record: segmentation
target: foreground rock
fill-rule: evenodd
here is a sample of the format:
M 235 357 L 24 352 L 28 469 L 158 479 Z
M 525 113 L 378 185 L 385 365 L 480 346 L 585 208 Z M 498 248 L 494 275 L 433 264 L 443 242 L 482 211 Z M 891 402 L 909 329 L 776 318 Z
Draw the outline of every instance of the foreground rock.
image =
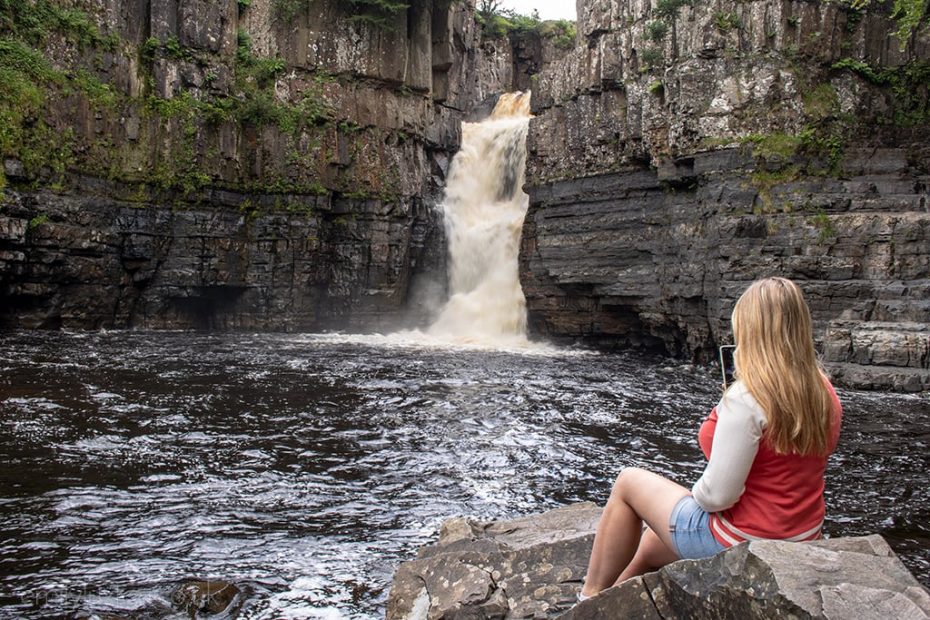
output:
M 636 578 L 573 607 L 576 593 L 580 589 L 600 510 L 592 504 L 579 504 L 512 521 L 479 523 L 466 519 L 453 519 L 444 523 L 438 544 L 421 549 L 417 559 L 399 566 L 389 598 L 387 614 L 388 619 L 463 618 L 562 618 L 733 619 L 786 617 L 828 619 L 863 618 L 930 618 L 930 595 L 905 568 L 880 536 L 832 539 L 810 544 L 761 541 L 739 546 L 708 560 L 677 562 L 657 572 Z
M 416 560 L 402 564 L 397 571 L 388 601 L 387 618 L 436 618 L 440 617 L 503 618 L 547 617 L 570 606 L 581 586 L 594 533 L 601 510 L 593 504 L 579 504 L 522 519 L 481 524 L 468 519 L 457 518 L 444 522 L 438 544 L 421 549 Z

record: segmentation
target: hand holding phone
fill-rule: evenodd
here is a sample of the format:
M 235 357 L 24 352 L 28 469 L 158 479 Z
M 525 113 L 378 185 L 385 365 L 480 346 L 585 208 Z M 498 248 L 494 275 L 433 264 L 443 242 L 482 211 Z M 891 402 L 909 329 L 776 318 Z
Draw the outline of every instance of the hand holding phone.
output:
M 735 363 L 734 357 L 735 345 L 724 345 L 719 347 L 719 357 L 724 391 L 734 381 Z

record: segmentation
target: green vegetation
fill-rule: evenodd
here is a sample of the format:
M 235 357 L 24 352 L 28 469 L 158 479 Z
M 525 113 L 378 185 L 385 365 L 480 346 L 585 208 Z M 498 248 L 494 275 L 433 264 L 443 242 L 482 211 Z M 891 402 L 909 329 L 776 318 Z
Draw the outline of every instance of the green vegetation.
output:
M 899 67 L 876 67 L 856 59 L 844 58 L 833 64 L 833 69 L 850 71 L 865 81 L 875 85 L 889 87 L 894 97 L 894 105 L 893 116 L 887 121 L 895 125 L 909 127 L 930 124 L 930 60 L 914 60 Z
M 103 82 L 94 69 L 92 52 L 68 68 L 57 69 L 40 50 L 64 42 L 75 48 L 89 47 L 92 51 L 119 50 L 122 44 L 118 38 L 101 34 L 91 16 L 77 9 L 63 9 L 45 0 L 0 0 L 0 159 L 10 157 L 20 161 L 26 179 L 33 183 L 61 189 L 69 169 L 91 169 L 110 178 L 139 183 L 138 200 L 149 199 L 145 186 L 189 196 L 214 180 L 206 162 L 215 162 L 219 155 L 212 136 L 204 130 L 228 122 L 257 127 L 272 125 L 294 142 L 292 148 L 314 153 L 297 170 L 313 170 L 319 163 L 321 141 L 318 136 L 304 137 L 332 124 L 332 111 L 321 91 L 332 78 L 320 73 L 302 89 L 302 98 L 296 103 L 283 102 L 275 96 L 274 85 L 286 67 L 282 58 L 257 58 L 252 52 L 248 33 L 240 31 L 233 73 L 234 83 L 229 95 L 212 95 L 181 90 L 169 98 L 154 96 L 153 74 L 143 72 L 146 95 L 133 99 Z M 114 146 L 112 135 L 85 131 L 77 136 L 71 125 L 75 112 L 55 108 L 55 103 L 78 94 L 90 105 L 91 116 L 115 122 L 116 114 L 148 118 L 135 146 L 131 143 Z M 197 60 L 194 51 L 183 47 L 176 36 L 161 40 L 151 37 L 137 49 L 143 67 L 149 67 L 156 58 Z M 328 192 L 316 181 L 293 182 L 277 171 L 256 184 L 256 191 L 267 191 L 272 185 L 282 191 L 306 191 L 312 194 Z M 347 135 L 361 130 L 348 123 L 342 125 Z M 212 70 L 204 77 L 207 85 L 219 78 Z M 0 168 L 0 191 L 8 184 Z
M 69 80 L 63 73 L 54 69 L 40 53 L 22 42 L 0 36 L 0 83 L 4 84 L 0 92 L 0 157 L 14 156 L 21 160 L 27 174 L 35 174 L 43 168 L 49 168 L 59 179 L 72 158 L 71 145 L 73 134 L 72 130 L 59 131 L 47 124 L 43 113 L 48 91 L 53 88 L 63 89 L 69 87 Z M 0 188 L 5 187 L 6 181 L 4 173 L 0 169 Z
M 366 24 L 381 28 L 393 29 L 397 16 L 406 12 L 409 7 L 409 3 L 390 0 L 346 0 L 352 14 L 348 18 L 351 22 Z
M 160 48 L 160 41 L 154 37 L 150 37 L 139 47 L 139 57 L 144 64 L 151 64 L 154 60 L 157 53 Z
M 755 213 L 758 215 L 765 213 L 770 213 L 775 211 L 772 196 L 772 191 L 776 186 L 796 180 L 800 175 L 800 169 L 796 166 L 788 166 L 776 171 L 762 170 L 758 170 L 753 173 L 750 178 L 751 185 L 755 188 L 762 203 L 761 208 L 756 208 Z M 790 207 L 786 206 L 784 210 L 789 211 Z
M 753 145 L 753 156 L 769 164 L 787 166 L 799 155 L 824 159 L 828 167 L 828 172 L 836 172 L 842 159 L 844 147 L 844 138 L 840 133 L 829 133 L 829 127 L 820 128 L 809 125 L 795 135 L 782 133 L 754 134 L 738 139 L 743 144 Z M 809 174 L 816 171 L 808 170 Z
M 741 23 L 738 15 L 733 12 L 716 12 L 713 19 L 715 27 L 722 33 L 725 34 L 740 27 Z
M 178 37 L 172 35 L 166 40 L 164 48 L 167 56 L 176 60 L 184 60 L 189 58 L 189 54 L 181 45 Z
M 818 229 L 818 242 L 823 243 L 837 236 L 837 231 L 831 219 L 821 208 L 816 214 L 808 218 L 808 223 L 812 226 Z
M 679 10 L 683 7 L 687 6 L 690 7 L 694 5 L 694 0 L 658 0 L 654 13 L 658 18 L 669 20 L 674 20 L 678 15 Z
M 925 0 L 894 0 L 891 13 L 896 22 L 898 27 L 894 34 L 899 41 L 899 46 L 902 51 L 906 48 L 909 40 L 917 31 L 926 25 L 930 4 Z M 839 0 L 840 4 L 854 13 L 861 13 L 873 6 L 880 7 L 886 3 L 880 0 Z
M 803 140 L 797 136 L 781 133 L 772 134 L 752 134 L 742 139 L 744 144 L 752 144 L 754 156 L 770 163 L 783 163 L 796 155 Z
M 114 89 L 108 84 L 104 83 L 94 74 L 84 69 L 78 69 L 71 77 L 72 84 L 79 90 L 83 92 L 92 106 L 96 108 L 113 108 L 117 104 L 118 96 Z
M 566 50 L 574 47 L 576 39 L 576 27 L 575 22 L 563 19 L 561 20 L 549 20 L 541 22 L 538 27 L 538 31 L 541 37 L 551 39 L 557 48 Z
M 660 80 L 655 80 L 649 84 L 648 89 L 650 93 L 656 96 L 661 96 L 664 92 L 664 83 Z
M 500 8 L 500 3 L 493 0 L 480 0 L 476 17 L 477 21 L 482 30 L 483 36 L 490 39 L 499 39 L 507 37 L 520 37 L 534 34 L 544 39 L 552 40 L 554 45 L 560 49 L 570 49 L 575 46 L 576 34 L 576 27 L 574 22 L 567 20 L 541 20 L 536 10 L 530 15 L 519 14 L 509 10 Z
M 893 15 L 897 21 L 898 25 L 898 29 L 894 35 L 899 39 L 901 49 L 905 49 L 908 40 L 922 24 L 927 16 L 928 6 L 926 0 L 895 0 L 893 11 Z
M 393 0 L 345 0 L 344 4 L 347 12 L 347 19 L 351 22 L 369 25 L 375 27 L 390 30 L 394 28 L 400 15 L 404 14 L 410 6 L 408 2 L 401 2 Z M 273 0 L 273 9 L 275 16 L 282 21 L 289 21 L 310 8 L 311 0 Z M 244 8 L 241 3 L 243 0 L 239 0 L 240 11 Z M 252 0 L 245 0 L 247 8 Z
M 642 64 L 642 71 L 649 71 L 664 64 L 664 55 L 661 49 L 657 48 L 646 48 L 640 52 L 640 60 Z
M 668 25 L 663 21 L 651 21 L 646 24 L 645 33 L 648 40 L 655 42 L 659 42 L 663 40 L 668 31 Z
M 819 85 L 809 92 L 804 93 L 802 98 L 805 112 L 808 116 L 816 120 L 823 120 L 829 118 L 839 108 L 839 100 L 835 88 L 830 84 L 826 83 Z
M 40 214 L 30 219 L 28 223 L 27 228 L 29 231 L 33 231 L 42 225 L 48 222 L 49 219 L 47 214 Z
M 305 91 L 302 100 L 296 105 L 280 102 L 276 97 L 273 86 L 276 79 L 286 69 L 282 58 L 259 58 L 253 55 L 249 35 L 240 29 L 238 35 L 238 47 L 236 57 L 236 87 L 243 97 L 229 101 L 228 116 L 236 118 L 241 123 L 256 126 L 275 125 L 287 133 L 294 135 L 306 127 L 323 124 L 329 121 L 333 112 L 322 96 L 322 87 L 333 78 L 320 72 L 314 79 L 314 86 Z
M 664 64 L 664 54 L 660 45 L 677 17 L 681 8 L 687 6 L 693 6 L 695 0 L 658 0 L 653 12 L 654 20 L 647 22 L 644 32 L 646 39 L 655 45 L 639 50 L 639 57 L 641 65 L 640 72 L 648 72 Z
M 82 49 L 89 47 L 98 47 L 112 51 L 119 45 L 119 37 L 112 34 L 104 35 L 86 12 L 76 8 L 65 8 L 49 0 L 0 0 L 0 31 L 33 46 L 43 45 L 51 33 L 59 33 L 70 43 Z

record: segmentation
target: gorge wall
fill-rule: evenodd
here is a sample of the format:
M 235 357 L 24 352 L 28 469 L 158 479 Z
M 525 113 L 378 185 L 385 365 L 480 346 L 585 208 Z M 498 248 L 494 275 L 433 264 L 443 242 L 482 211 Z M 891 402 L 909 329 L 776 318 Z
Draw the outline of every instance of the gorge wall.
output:
M 437 205 L 463 120 L 480 117 L 500 92 L 529 87 L 534 91 L 526 186 L 531 202 L 523 233 L 521 273 L 532 332 L 546 337 L 649 348 L 703 361 L 728 337 L 728 314 L 738 293 L 754 278 L 777 273 L 801 281 L 813 309 L 819 346 L 842 383 L 873 388 L 930 389 L 930 93 L 930 43 L 925 14 L 907 29 L 888 2 L 579 0 L 576 42 L 537 31 L 509 37 L 481 36 L 473 2 L 413 1 L 402 12 L 371 12 L 372 3 L 328 0 L 32 0 L 0 6 L 0 327 L 94 328 L 381 329 L 423 320 L 444 293 L 446 250 Z
M 779 274 L 800 281 L 812 308 L 818 344 L 835 378 L 849 386 L 914 390 L 930 390 L 930 39 L 925 18 L 914 31 L 903 30 L 886 6 L 856 9 L 849 4 L 778 0 L 696 3 L 672 0 L 578 0 L 579 47 L 538 75 L 529 140 L 527 190 L 531 198 L 521 249 L 521 273 L 532 329 L 550 337 L 650 348 L 696 360 L 713 359 L 716 346 L 729 340 L 729 314 L 737 296 L 755 278 Z
M 0 71 L 5 85 L 0 97 L 0 327 L 92 328 L 107 327 L 276 329 L 379 328 L 422 317 L 443 293 L 446 253 L 438 204 L 450 158 L 458 148 L 461 121 L 484 101 L 527 80 L 533 61 L 513 37 L 485 38 L 476 23 L 473 3 L 417 0 L 397 12 L 332 0 L 34 0 L 0 6 Z

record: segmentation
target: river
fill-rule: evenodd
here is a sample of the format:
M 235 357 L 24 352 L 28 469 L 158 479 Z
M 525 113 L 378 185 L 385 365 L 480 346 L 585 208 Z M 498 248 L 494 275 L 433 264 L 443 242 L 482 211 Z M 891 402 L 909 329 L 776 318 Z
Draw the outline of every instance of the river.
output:
M 136 614 L 163 600 L 178 579 L 194 576 L 232 580 L 249 593 L 239 618 L 366 618 L 382 616 L 393 569 L 434 538 L 443 519 L 458 515 L 492 518 L 514 517 L 582 500 L 604 502 L 616 472 L 626 465 L 647 467 L 690 485 L 703 465 L 696 440 L 698 426 L 720 393 L 713 370 L 627 354 L 541 349 L 530 352 L 476 350 L 465 347 L 419 347 L 388 339 L 318 335 L 252 335 L 124 332 L 80 333 L 19 332 L 0 335 L 0 617 L 36 618 L 98 613 Z M 846 416 L 840 446 L 828 469 L 828 535 L 883 534 L 924 584 L 930 583 L 930 501 L 925 488 L 930 464 L 930 401 L 929 397 L 841 391 Z

